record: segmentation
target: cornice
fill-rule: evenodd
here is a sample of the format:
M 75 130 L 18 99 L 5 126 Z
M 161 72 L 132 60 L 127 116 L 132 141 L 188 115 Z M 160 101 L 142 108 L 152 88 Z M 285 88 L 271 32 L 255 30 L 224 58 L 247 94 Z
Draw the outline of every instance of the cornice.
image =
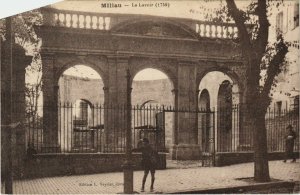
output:
M 192 42 L 197 42 L 203 44 L 217 44 L 228 45 L 232 45 L 233 43 L 231 39 L 225 39 L 210 37 L 201 37 L 198 39 L 174 37 L 153 36 L 141 35 L 127 34 L 117 33 L 109 30 L 105 31 L 104 31 L 93 29 L 70 28 L 61 27 L 57 26 L 35 26 L 34 28 L 40 38 L 42 35 L 46 35 L 46 37 L 53 34 L 60 34 L 64 33 L 69 34 L 84 35 L 82 36 L 87 35 L 104 36 L 110 39 L 122 38 L 126 37 L 131 38 L 145 39 L 160 40 L 171 40 L 175 41 Z
M 214 56 L 210 57 L 206 55 L 188 54 L 172 53 L 165 53 L 145 52 L 141 52 L 119 51 L 101 50 L 89 49 L 71 49 L 48 47 L 43 47 L 41 53 L 43 55 L 52 55 L 55 53 L 66 54 L 70 54 L 85 53 L 85 55 L 92 55 L 105 56 L 108 58 L 127 59 L 133 57 L 149 58 L 156 59 L 173 59 L 184 62 L 184 61 L 189 62 L 214 62 L 234 62 L 243 63 L 242 59 L 234 59 L 226 57 L 216 57 Z

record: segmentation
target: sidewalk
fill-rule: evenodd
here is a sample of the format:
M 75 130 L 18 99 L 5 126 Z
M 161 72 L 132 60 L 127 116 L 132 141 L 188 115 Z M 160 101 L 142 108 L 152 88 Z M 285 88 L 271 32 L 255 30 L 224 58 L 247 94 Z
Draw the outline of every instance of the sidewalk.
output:
M 250 184 L 242 180 L 237 180 L 237 178 L 242 178 L 253 177 L 253 163 L 246 163 L 244 164 L 234 165 L 223 167 L 200 167 L 192 166 L 188 168 L 173 168 L 165 170 L 159 170 L 156 172 L 155 189 L 155 193 L 163 193 L 195 189 L 203 189 L 229 187 L 240 185 L 245 185 Z M 123 192 L 123 172 L 118 172 L 116 173 L 107 173 L 88 175 L 69 176 L 34 179 L 14 181 L 13 188 L 14 193 L 21 194 L 83 194 L 108 193 L 113 194 Z M 296 163 L 284 163 L 281 161 L 269 161 L 271 178 L 288 181 L 300 181 L 300 164 L 298 159 Z M 140 189 L 143 172 L 141 171 L 134 171 L 134 190 L 139 191 Z M 145 193 L 149 193 L 150 179 L 150 174 L 148 175 L 146 186 Z

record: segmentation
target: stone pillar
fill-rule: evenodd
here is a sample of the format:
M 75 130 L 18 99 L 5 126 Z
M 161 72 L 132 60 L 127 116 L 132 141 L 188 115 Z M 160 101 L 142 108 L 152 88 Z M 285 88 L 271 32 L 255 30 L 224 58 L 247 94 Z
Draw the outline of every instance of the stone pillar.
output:
M 171 143 L 177 145 L 178 143 L 178 112 L 174 112 L 174 121 L 173 132 L 172 136 L 173 135 L 172 139 L 173 143 Z M 175 110 L 178 110 L 178 89 L 173 89 L 172 92 L 175 97 L 175 101 L 174 102 L 175 106 Z
M 113 102 L 117 102 L 117 90 L 116 77 L 117 77 L 116 73 L 117 69 L 116 58 L 114 57 L 109 57 L 107 58 L 108 68 L 108 81 L 107 85 L 109 85 L 104 87 L 107 89 L 105 95 L 105 104 L 112 104 Z
M 43 94 L 43 148 L 49 152 L 57 152 L 58 144 L 58 88 L 57 81 L 55 76 L 54 63 L 54 56 L 49 54 L 42 54 L 42 76 L 43 88 L 42 86 Z
M 197 113 L 196 120 L 196 125 L 198 132 L 197 130 L 197 135 L 195 135 L 197 139 L 196 142 L 199 146 L 199 147 L 202 152 L 202 131 L 199 131 L 200 127 L 199 129 L 199 125 L 202 125 L 200 124 L 199 123 L 199 112 L 198 114 L 199 108 L 199 99 L 200 91 L 198 88 L 196 91 L 196 109 Z
M 108 57 L 109 71 L 109 81 L 107 95 L 106 94 L 107 99 L 106 104 L 109 108 L 114 108 L 112 109 L 108 109 L 105 115 L 105 122 L 107 139 L 106 144 L 107 142 L 107 149 L 113 152 L 116 152 L 124 150 L 125 142 L 126 118 L 126 106 L 127 102 L 126 97 L 127 93 L 126 86 L 126 71 L 128 68 L 128 58 L 114 57 Z
M 1 102 L 1 125 L 3 125 L 1 133 L 1 147 L 2 155 L 1 161 L 3 166 L 1 168 L 2 172 L 2 176 L 4 179 L 4 174 L 7 170 L 2 169 L 7 169 L 5 160 L 7 160 L 6 155 L 8 151 L 6 151 L 5 147 L 7 143 L 7 139 L 8 131 L 11 131 L 12 143 L 12 164 L 14 172 L 14 176 L 22 176 L 23 172 L 25 155 L 26 155 L 26 135 L 24 123 L 26 123 L 25 116 L 25 68 L 30 64 L 32 60 L 32 56 L 25 56 L 25 51 L 20 45 L 14 44 L 12 53 L 13 57 L 12 66 L 13 73 L 12 74 L 13 78 L 9 78 L 10 74 L 11 68 L 9 64 L 8 57 L 9 46 L 6 41 L 1 44 Z M 12 123 L 21 123 L 17 127 L 12 129 L 6 127 Z M 14 81 L 11 87 L 11 79 Z
M 190 62 L 180 62 L 178 69 L 178 90 L 177 95 L 175 99 L 175 106 L 176 110 L 181 109 L 186 110 L 183 112 L 177 112 L 175 119 L 175 128 L 174 134 L 176 142 L 171 151 L 172 159 L 184 160 L 193 159 L 200 159 L 200 148 L 197 142 L 197 127 L 196 118 L 197 120 L 196 108 L 197 104 L 196 83 L 195 65 Z
M 15 164 L 15 168 L 17 175 L 22 176 L 23 172 L 23 165 L 26 153 L 27 144 L 26 143 L 26 132 L 25 128 L 24 123 L 26 123 L 25 116 L 25 68 L 30 64 L 32 60 L 32 56 L 25 56 L 25 52 L 24 54 L 22 50 L 22 55 L 17 54 L 15 54 L 20 56 L 16 58 L 16 62 L 14 62 L 15 78 L 15 90 L 14 107 L 15 105 L 13 116 L 14 114 L 15 121 L 22 123 L 15 130 L 15 155 L 14 160 L 15 158 L 17 162 L 13 163 Z
M 126 110 L 127 100 L 127 94 L 130 93 L 131 95 L 132 86 L 130 82 L 130 86 L 128 89 L 131 91 L 127 91 L 127 73 L 126 75 L 127 70 L 129 67 L 129 60 L 127 57 L 121 58 L 119 57 L 117 60 L 116 82 L 117 88 L 117 101 L 118 107 L 116 115 L 117 117 L 116 130 L 117 134 L 114 136 L 118 138 L 117 139 L 116 144 L 117 142 L 117 147 L 122 148 L 124 148 L 125 140 L 125 132 L 127 128 L 127 120 L 126 122 L 127 114 Z M 129 74 L 131 74 L 130 71 Z
M 232 149 L 236 151 L 239 150 L 240 136 L 240 101 L 242 94 L 239 90 L 238 85 L 236 82 L 233 82 L 232 91 L 232 102 L 233 106 L 232 121 L 232 141 L 231 146 L 232 144 Z

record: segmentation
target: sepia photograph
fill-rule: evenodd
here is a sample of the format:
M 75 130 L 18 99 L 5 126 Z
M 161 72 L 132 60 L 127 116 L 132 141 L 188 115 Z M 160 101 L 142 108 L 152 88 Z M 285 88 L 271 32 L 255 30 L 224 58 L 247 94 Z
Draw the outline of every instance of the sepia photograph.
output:
M 1 100 L 1 194 L 300 194 L 299 95 L 300 91 L 299 59 L 300 55 L 299 0 L 103 0 L 66 0 L 0 18 Z

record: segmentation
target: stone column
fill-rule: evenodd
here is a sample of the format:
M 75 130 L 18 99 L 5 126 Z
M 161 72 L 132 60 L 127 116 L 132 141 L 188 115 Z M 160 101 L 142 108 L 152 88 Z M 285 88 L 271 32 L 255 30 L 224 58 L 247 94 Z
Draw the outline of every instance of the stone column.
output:
M 197 139 L 195 135 L 197 132 L 197 122 L 196 124 L 197 115 L 195 111 L 197 101 L 196 87 L 196 82 L 195 65 L 191 62 L 180 62 L 178 69 L 178 87 L 177 98 L 175 98 L 175 108 L 186 110 L 182 112 L 177 112 L 176 116 L 175 131 L 175 136 L 176 144 L 172 149 L 172 158 L 180 160 L 195 159 L 200 159 L 200 148 L 197 142 Z
M 173 88 L 172 93 L 175 97 L 174 105 L 175 111 L 173 114 L 173 121 L 172 138 L 172 143 L 169 149 L 169 154 L 170 152 L 171 159 L 175 160 L 177 159 L 176 155 L 178 142 L 178 112 L 177 112 L 179 108 L 178 107 L 178 89 L 174 89 Z
M 117 152 L 124 150 L 125 142 L 126 118 L 126 106 L 127 102 L 126 97 L 127 93 L 126 86 L 126 70 L 128 67 L 128 58 L 114 57 L 108 57 L 109 69 L 109 82 L 108 87 L 109 89 L 106 96 L 107 98 L 106 105 L 112 109 L 108 109 L 105 115 L 105 121 L 107 140 L 107 146 L 108 150 L 112 151 Z
M 43 88 L 42 86 L 43 94 L 43 146 L 45 150 L 53 152 L 57 152 L 58 144 L 58 89 L 57 82 L 55 78 L 54 63 L 54 56 L 49 54 L 42 54 L 42 63 L 43 67 L 42 72 L 42 76 Z
M 105 94 L 105 104 L 112 104 L 113 102 L 117 102 L 117 90 L 116 77 L 117 77 L 116 73 L 117 69 L 116 58 L 114 57 L 109 57 L 107 58 L 108 68 L 108 81 L 107 86 L 104 87 L 107 89 L 107 90 Z
M 127 127 L 127 119 L 126 121 L 127 115 L 126 106 L 128 102 L 126 101 L 128 100 L 127 96 L 130 92 L 131 95 L 132 86 L 130 82 L 130 87 L 127 87 L 127 75 L 126 73 L 129 68 L 129 58 L 125 57 L 118 57 L 117 60 L 116 69 L 117 67 L 116 74 L 116 80 L 117 96 L 117 100 L 116 105 L 117 103 L 116 118 L 118 120 L 115 120 L 116 124 L 116 131 L 115 140 L 117 137 L 116 143 L 118 148 L 123 148 L 124 150 L 125 138 L 125 134 Z M 128 74 L 132 74 L 129 71 Z M 129 90 L 131 91 L 126 91 Z M 131 106 L 131 101 L 130 104 Z
M 235 82 L 233 82 L 232 93 L 232 102 L 233 106 L 232 121 L 232 143 L 231 143 L 233 151 L 234 150 L 239 150 L 240 136 L 240 101 L 242 93 L 239 91 L 238 84 Z
M 202 151 L 202 131 L 199 132 L 199 125 L 202 125 L 200 124 L 199 123 L 199 112 L 198 114 L 199 108 L 199 97 L 200 91 L 198 88 L 196 91 L 196 109 L 195 109 L 197 112 L 196 117 L 196 121 L 197 133 L 195 136 L 197 138 L 196 142 L 199 146 Z
M 178 143 L 178 112 L 174 112 L 174 121 L 173 132 L 172 136 L 173 135 L 172 139 L 173 143 L 171 143 L 177 145 Z M 172 92 L 175 97 L 175 103 L 174 101 L 175 106 L 175 110 L 176 110 L 180 109 L 178 107 L 178 89 L 173 89 Z

